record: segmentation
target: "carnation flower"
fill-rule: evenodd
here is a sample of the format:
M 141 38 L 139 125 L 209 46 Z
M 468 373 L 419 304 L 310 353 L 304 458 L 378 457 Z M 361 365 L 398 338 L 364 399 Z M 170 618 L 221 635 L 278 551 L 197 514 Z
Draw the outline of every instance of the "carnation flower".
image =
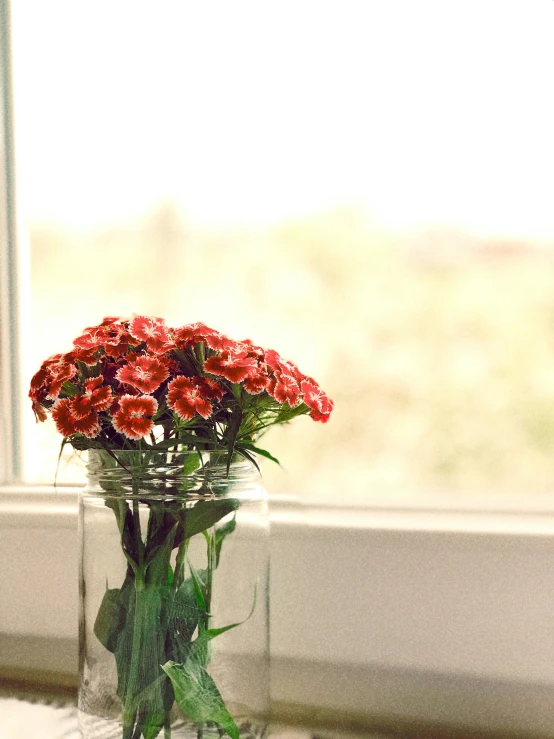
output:
M 161 354 L 166 350 L 166 346 L 170 340 L 165 324 L 164 320 L 160 318 L 141 316 L 137 316 L 131 321 L 129 330 L 132 336 L 142 342 L 146 342 L 148 350 L 155 354 Z
M 152 431 L 154 424 L 152 418 L 155 414 L 158 408 L 158 403 L 156 399 L 149 395 L 135 396 L 129 395 L 125 395 L 119 399 L 119 410 L 114 414 L 112 423 L 115 430 L 122 434 L 129 439 L 137 440 L 146 436 Z
M 82 419 L 88 417 L 92 411 L 104 411 L 111 405 L 113 398 L 112 389 L 108 386 L 102 386 L 103 381 L 103 377 L 99 376 L 85 381 L 84 386 L 84 393 L 74 397 L 72 403 L 72 412 L 76 419 Z
M 95 438 L 100 433 L 101 427 L 99 421 L 97 412 L 92 409 L 85 417 L 77 418 L 74 412 L 74 399 L 67 398 L 58 401 L 54 407 L 52 413 L 57 429 L 66 438 L 78 433 L 82 434 L 89 438 Z
M 255 374 L 257 370 L 258 365 L 255 359 L 247 356 L 247 351 L 242 351 L 234 352 L 230 350 L 226 350 L 219 355 L 208 358 L 204 364 L 204 368 L 207 372 L 224 377 L 234 383 L 238 383 Z
M 292 407 L 297 405 L 300 401 L 300 388 L 295 378 L 289 375 L 278 373 L 274 382 L 270 384 L 269 393 L 277 400 L 281 403 L 287 403 Z
M 332 400 L 327 396 L 315 382 L 311 380 L 301 382 L 301 388 L 304 402 L 311 410 L 310 416 L 313 420 L 320 421 L 324 423 L 328 421 L 329 417 L 334 405 Z
M 166 367 L 160 360 L 155 357 L 145 356 L 139 356 L 124 365 L 117 371 L 116 376 L 119 381 L 130 385 L 145 393 L 152 393 L 168 378 L 169 373 Z
M 198 377 L 188 378 L 181 376 L 171 381 L 168 386 L 168 394 L 167 399 L 168 407 L 175 411 L 180 418 L 187 420 L 193 418 L 196 413 L 206 419 L 212 414 L 212 404 L 206 395 L 213 397 L 213 390 L 210 385 L 206 385 L 204 380 Z
M 282 358 L 276 351 L 257 346 L 249 340 L 235 341 L 202 323 L 193 323 L 172 329 L 160 318 L 137 315 L 131 321 L 107 316 L 99 325 L 87 327 L 75 341 L 72 351 L 48 357 L 32 378 L 29 393 L 36 421 L 44 421 L 50 412 L 60 433 L 80 450 L 101 445 L 107 449 L 159 449 L 164 453 L 174 444 L 189 450 L 198 444 L 240 454 L 250 459 L 258 450 L 254 442 L 272 425 L 289 421 L 296 416 L 309 414 L 314 421 L 328 422 L 334 404 L 313 379 L 301 373 L 295 364 Z

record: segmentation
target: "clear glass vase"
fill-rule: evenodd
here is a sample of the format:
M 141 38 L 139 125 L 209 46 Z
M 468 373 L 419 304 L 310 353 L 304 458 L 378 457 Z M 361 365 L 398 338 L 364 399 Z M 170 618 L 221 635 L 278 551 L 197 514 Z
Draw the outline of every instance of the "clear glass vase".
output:
M 269 532 L 266 497 L 259 474 L 251 463 L 239 457 L 227 468 L 227 455 L 220 452 L 147 452 L 94 450 L 89 452 L 88 484 L 80 496 L 80 665 L 79 718 L 83 738 L 159 739 L 252 739 L 267 736 L 269 707 L 269 649 L 268 590 Z

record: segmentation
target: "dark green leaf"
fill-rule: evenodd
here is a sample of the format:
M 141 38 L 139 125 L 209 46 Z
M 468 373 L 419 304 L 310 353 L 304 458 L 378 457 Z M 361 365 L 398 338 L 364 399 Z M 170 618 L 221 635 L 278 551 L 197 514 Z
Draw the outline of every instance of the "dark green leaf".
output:
M 171 680 L 175 694 L 175 699 L 179 707 L 185 716 L 196 723 L 202 725 L 208 722 L 213 722 L 217 724 L 233 739 L 240 739 L 239 730 L 224 704 L 222 697 L 213 680 L 202 665 L 198 664 L 194 659 L 188 658 L 184 664 L 178 664 L 168 661 L 161 667 Z
M 165 658 L 165 638 L 163 623 L 164 588 L 156 586 L 136 587 L 135 581 L 130 580 L 129 606 L 126 612 L 125 626 L 118 636 L 115 652 L 118 677 L 118 693 L 123 706 L 123 721 L 128 737 L 141 736 L 155 737 L 163 727 L 166 716 L 166 693 L 162 676 L 161 665 Z M 136 727 L 130 732 L 131 724 Z
M 227 473 L 229 473 L 230 466 L 234 451 L 235 443 L 239 432 L 242 419 L 242 411 L 240 406 L 236 406 L 233 410 L 228 424 L 227 433 L 228 434 L 227 441 L 227 450 L 228 454 L 227 463 Z
M 202 580 L 199 574 L 195 569 L 189 560 L 189 564 L 194 590 L 199 608 L 204 612 L 206 612 L 206 584 Z
M 240 443 L 237 443 L 237 448 L 239 446 L 247 449 L 274 462 L 280 466 L 279 460 L 272 455 L 266 450 L 260 448 L 249 442 L 245 441 L 241 441 Z
M 168 533 L 163 543 L 150 553 L 146 571 L 146 582 L 147 586 L 153 584 L 163 586 L 167 585 L 170 566 L 170 560 L 178 524 L 176 521 L 173 527 Z
M 215 536 L 216 567 L 218 567 L 220 559 L 223 542 L 226 537 L 234 532 L 236 528 L 236 514 L 231 519 L 222 526 L 216 529 Z
M 178 589 L 170 593 L 168 603 L 166 652 L 170 660 L 183 663 L 189 654 L 192 637 L 197 628 L 201 611 L 198 603 L 194 585 L 192 578 L 187 578 Z M 206 576 L 205 571 L 198 571 L 197 578 L 204 581 Z
M 121 591 L 118 589 L 107 589 L 105 593 L 96 618 L 93 629 L 96 636 L 102 645 L 112 653 L 115 651 L 118 636 L 125 624 L 125 608 L 121 598 Z
M 239 507 L 239 501 L 235 499 L 223 499 L 205 500 L 198 501 L 193 507 L 186 509 L 186 515 L 183 522 L 184 538 L 189 538 L 210 528 L 222 518 L 235 510 Z

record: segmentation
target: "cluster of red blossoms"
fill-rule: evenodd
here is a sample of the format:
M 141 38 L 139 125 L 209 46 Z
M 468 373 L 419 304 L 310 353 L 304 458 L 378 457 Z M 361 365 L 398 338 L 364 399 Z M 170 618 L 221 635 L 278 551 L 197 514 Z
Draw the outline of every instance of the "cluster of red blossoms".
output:
M 285 406 L 310 415 L 316 421 L 327 422 L 334 404 L 313 379 L 301 373 L 294 364 L 283 359 L 276 352 L 253 345 L 249 340 L 236 342 L 199 322 L 174 329 L 167 326 L 163 319 L 136 315 L 131 321 L 108 317 L 100 325 L 87 328 L 74 342 L 74 350 L 48 358 L 32 379 L 29 393 L 37 421 L 45 421 L 50 410 L 60 433 L 67 438 L 79 434 L 92 439 L 104 432 L 109 440 L 115 432 L 131 440 L 138 440 L 151 434 L 158 423 L 165 428 L 176 421 L 173 413 L 183 421 L 221 420 L 218 414 L 231 412 L 233 404 L 241 403 L 241 387 L 246 392 L 244 406 L 252 407 L 249 397 L 258 396 L 262 407 Z

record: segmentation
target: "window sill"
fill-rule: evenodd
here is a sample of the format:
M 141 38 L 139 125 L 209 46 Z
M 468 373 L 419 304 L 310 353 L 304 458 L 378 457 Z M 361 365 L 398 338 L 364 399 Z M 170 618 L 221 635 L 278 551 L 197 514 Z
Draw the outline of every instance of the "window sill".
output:
M 554 519 L 537 513 L 444 512 L 300 506 L 279 497 L 272 504 L 272 649 L 276 700 L 288 704 L 298 702 L 315 710 L 326 708 L 347 713 L 443 723 L 489 730 L 545 735 L 554 715 L 554 641 L 552 634 L 553 609 L 549 579 L 554 561 Z M 0 492 L 0 558 L 12 565 L 0 571 L 0 589 L 3 605 L 0 615 L 0 635 L 25 639 L 61 640 L 76 645 L 77 611 L 77 490 L 69 488 L 10 488 Z

